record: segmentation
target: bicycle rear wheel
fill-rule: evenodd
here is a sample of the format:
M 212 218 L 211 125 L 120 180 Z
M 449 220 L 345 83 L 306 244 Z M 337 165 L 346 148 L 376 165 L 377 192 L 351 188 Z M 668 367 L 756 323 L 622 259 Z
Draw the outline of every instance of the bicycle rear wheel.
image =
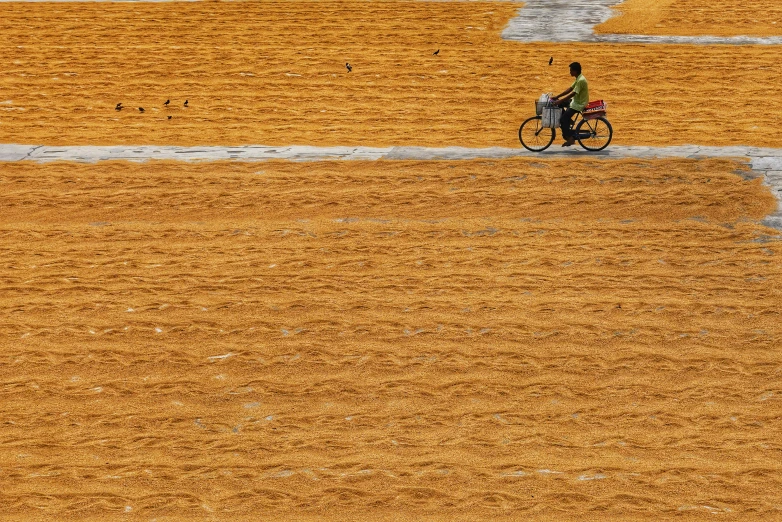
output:
M 600 151 L 606 148 L 611 142 L 613 132 L 612 127 L 608 120 L 603 117 L 599 117 L 591 120 L 583 120 L 576 126 L 575 136 L 581 146 L 588 151 Z
M 542 120 L 541 116 L 534 116 L 523 122 L 519 129 L 519 138 L 522 145 L 528 150 L 535 152 L 540 152 L 548 148 L 554 140 L 556 135 L 555 129 L 542 127 Z

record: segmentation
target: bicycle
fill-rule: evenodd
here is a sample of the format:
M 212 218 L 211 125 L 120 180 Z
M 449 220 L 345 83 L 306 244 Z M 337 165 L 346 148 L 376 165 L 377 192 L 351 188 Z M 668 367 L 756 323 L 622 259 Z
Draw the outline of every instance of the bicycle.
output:
M 573 136 L 586 151 L 596 152 L 604 149 L 611 143 L 613 132 L 612 126 L 605 115 L 605 110 L 599 112 L 583 115 L 581 111 L 577 112 L 573 125 Z M 524 121 L 519 129 L 519 138 L 523 147 L 532 152 L 541 152 L 547 149 L 553 142 L 556 136 L 556 128 L 543 127 L 542 111 L 546 108 L 553 108 L 553 103 L 536 101 L 536 115 Z

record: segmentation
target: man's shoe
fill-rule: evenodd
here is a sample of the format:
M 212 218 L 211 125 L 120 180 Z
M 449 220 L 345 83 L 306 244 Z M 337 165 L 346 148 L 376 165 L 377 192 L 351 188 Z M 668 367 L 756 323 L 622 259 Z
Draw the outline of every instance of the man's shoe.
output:
M 575 139 L 571 138 L 572 139 L 569 139 L 562 144 L 562 147 L 568 147 L 572 146 L 575 142 Z

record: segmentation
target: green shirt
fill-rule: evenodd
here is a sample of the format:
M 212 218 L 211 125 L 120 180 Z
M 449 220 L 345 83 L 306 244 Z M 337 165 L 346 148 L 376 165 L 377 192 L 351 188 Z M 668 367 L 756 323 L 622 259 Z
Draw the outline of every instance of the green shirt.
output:
M 589 94 L 587 81 L 583 74 L 580 74 L 571 87 L 576 95 L 571 99 L 570 108 L 579 111 L 583 111 L 589 100 Z

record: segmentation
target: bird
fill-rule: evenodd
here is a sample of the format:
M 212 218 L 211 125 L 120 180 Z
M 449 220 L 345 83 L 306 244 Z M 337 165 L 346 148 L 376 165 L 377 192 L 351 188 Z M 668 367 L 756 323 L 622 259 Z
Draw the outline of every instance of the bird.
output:
M 346 67 L 348 72 L 350 73 L 352 70 L 352 66 L 348 63 L 346 63 Z
M 115 106 L 115 110 L 117 111 L 121 111 L 123 107 L 121 102 Z
M 172 117 L 170 114 L 168 117 L 169 120 L 173 118 Z
M 139 111 L 142 113 L 145 111 L 143 107 L 139 107 Z
M 170 100 L 171 99 L 167 99 L 166 102 L 165 101 L 163 105 L 167 106 L 168 104 L 169 106 Z
M 433 51 L 433 55 L 439 55 L 440 49 L 436 50 L 434 53 Z
M 186 107 L 188 106 L 188 101 L 190 100 L 186 100 L 184 103 L 185 108 Z
M 553 63 L 553 57 L 551 57 L 549 61 L 549 65 L 552 65 Z

